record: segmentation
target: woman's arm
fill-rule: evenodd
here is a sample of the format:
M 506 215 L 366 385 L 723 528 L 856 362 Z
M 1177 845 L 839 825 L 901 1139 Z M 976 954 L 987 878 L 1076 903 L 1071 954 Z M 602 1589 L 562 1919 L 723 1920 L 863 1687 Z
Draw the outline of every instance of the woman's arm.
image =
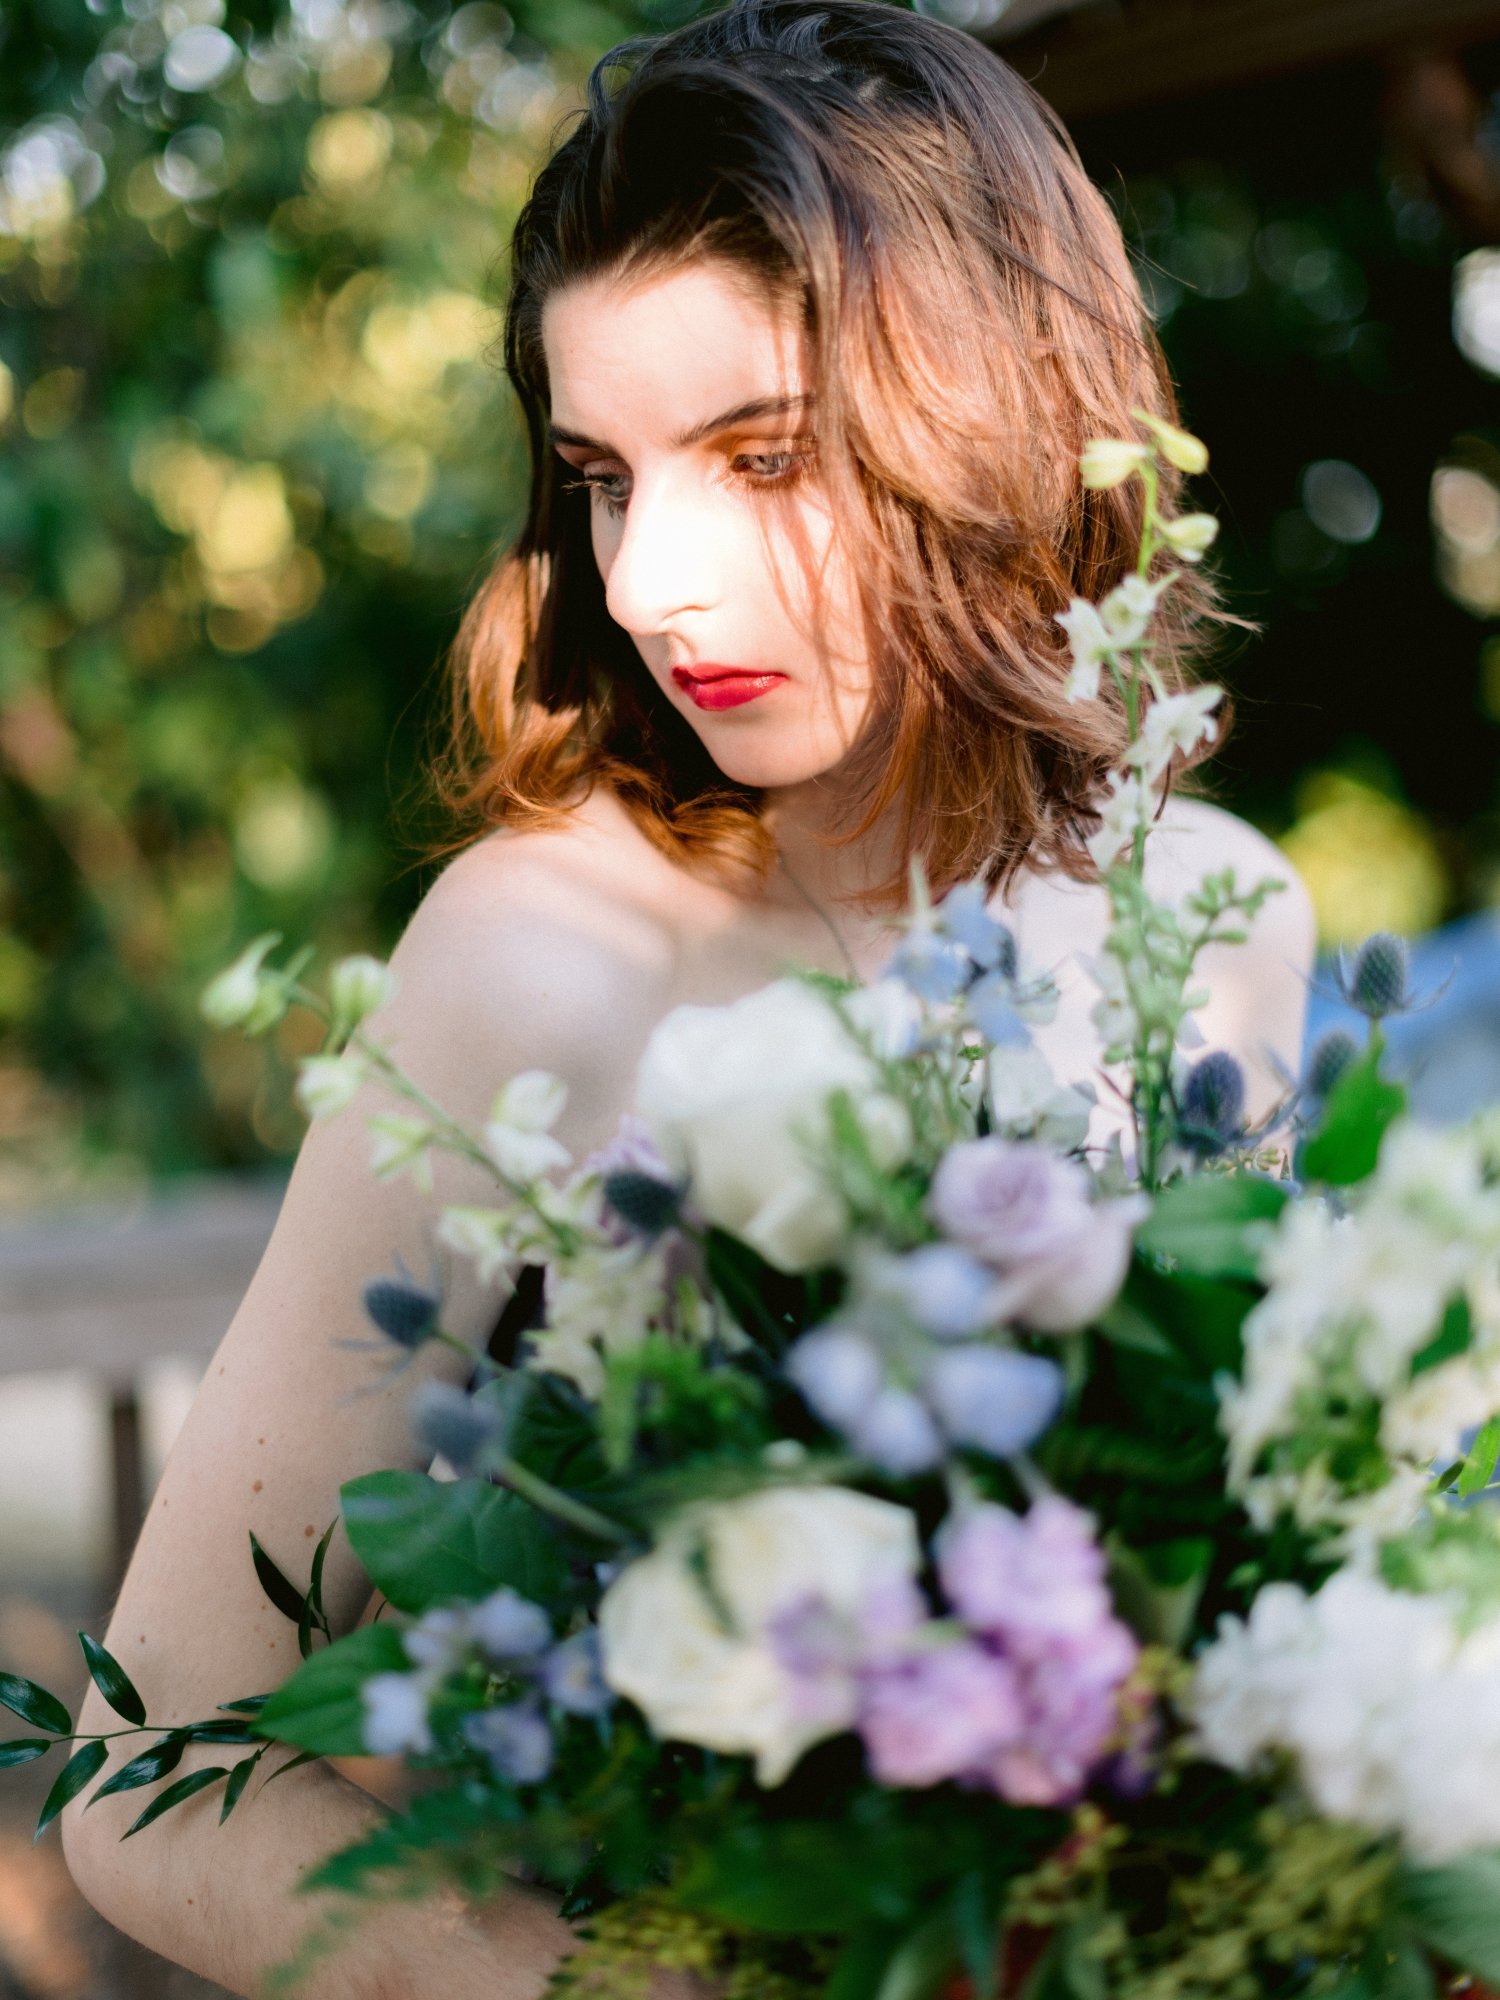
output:
M 493 1198 L 481 1170 L 437 1157 L 436 1195 L 423 1199 L 408 1178 L 378 1183 L 369 1172 L 368 1115 L 389 1101 L 371 1087 L 346 1113 L 308 1133 L 267 1252 L 208 1372 L 166 1468 L 109 1627 L 107 1642 L 141 1690 L 153 1722 L 176 1723 L 212 1714 L 214 1703 L 274 1688 L 298 1662 L 294 1631 L 263 1598 L 249 1562 L 249 1530 L 293 1578 L 305 1580 L 318 1535 L 337 1514 L 339 1485 L 370 1469 L 418 1464 L 406 1424 L 407 1401 L 424 1374 L 463 1375 L 462 1357 L 430 1348 L 397 1380 L 377 1386 L 386 1358 L 347 1351 L 339 1342 L 372 1338 L 358 1301 L 365 1280 L 390 1271 L 399 1253 L 416 1274 L 428 1270 L 433 1224 L 443 1203 Z M 636 1056 L 670 989 L 671 947 L 636 915 L 592 890 L 562 834 L 492 838 L 454 862 L 427 898 L 392 960 L 400 989 L 370 1030 L 436 1100 L 476 1127 L 505 1078 L 531 1066 L 555 1070 L 571 1087 L 559 1134 L 578 1155 L 607 1136 L 627 1099 Z M 374 1801 L 325 1765 L 312 1763 L 247 1798 L 221 1830 L 214 1790 L 122 1844 L 119 1835 L 141 1806 L 139 1793 L 64 1815 L 66 1857 L 87 1898 L 112 1922 L 162 1954 L 243 1995 L 292 1953 L 318 1911 L 294 1888 L 303 1870 L 360 1835 L 382 1815 Z M 520 1886 L 477 1915 L 450 1901 L 361 1907 L 350 1945 L 307 1980 L 305 2000 L 534 2000 L 571 1938 L 542 1896 Z M 366 1607 L 369 1588 L 341 1533 L 331 1542 L 323 1589 L 334 1631 L 350 1630 Z M 471 1346 L 483 1344 L 498 1304 L 454 1261 L 444 1326 Z M 80 1724 L 91 1731 L 118 1726 L 94 1694 Z M 220 1760 L 210 1749 L 193 1749 L 182 1769 Z

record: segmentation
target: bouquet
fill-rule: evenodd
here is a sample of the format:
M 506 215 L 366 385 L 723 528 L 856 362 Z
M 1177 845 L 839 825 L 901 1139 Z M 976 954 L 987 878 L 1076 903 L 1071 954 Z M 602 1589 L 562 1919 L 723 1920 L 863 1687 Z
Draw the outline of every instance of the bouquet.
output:
M 1411 1001 L 1400 943 L 1372 938 L 1343 973 L 1368 1035 L 1329 1035 L 1287 1088 L 1276 1132 L 1248 1124 L 1237 1062 L 1193 1042 L 1197 954 L 1238 937 L 1275 885 L 1213 875 L 1174 906 L 1148 891 L 1143 855 L 1174 763 L 1213 733 L 1220 689 L 1170 690 L 1151 658 L 1157 606 L 1214 539 L 1209 515 L 1161 516 L 1159 468 L 1204 469 L 1198 440 L 1145 416 L 1142 437 L 1089 446 L 1085 485 L 1142 481 L 1144 532 L 1137 573 L 1065 613 L 1074 700 L 1114 687 L 1131 739 L 1090 841 L 1113 915 L 1094 973 L 1106 1072 L 1122 1077 L 1124 1139 L 1090 1150 L 1091 1091 L 1055 1081 L 1032 1036 L 1056 996 L 970 882 L 933 901 L 918 869 L 897 957 L 875 985 L 790 976 L 725 1008 L 681 1007 L 650 1038 L 630 1114 L 604 1150 L 575 1162 L 554 1135 L 565 1086 L 539 1071 L 513 1077 L 476 1134 L 421 1097 L 365 1027 L 391 976 L 374 960 L 345 960 L 321 999 L 261 939 L 205 996 L 212 1018 L 263 1033 L 297 1000 L 321 1010 L 329 1036 L 298 1084 L 314 1117 L 382 1080 L 400 1105 L 373 1120 L 376 1173 L 423 1172 L 434 1147 L 484 1160 L 498 1187 L 493 1205 L 445 1212 L 441 1238 L 484 1272 L 541 1271 L 543 1312 L 516 1367 L 480 1361 L 466 1388 L 429 1381 L 411 1401 L 415 1434 L 445 1476 L 377 1470 L 342 1489 L 341 1525 L 390 1614 L 336 1637 L 321 1604 L 325 1536 L 304 1576 L 281 1550 L 250 1549 L 265 1591 L 298 1631 L 304 1661 L 279 1689 L 230 1698 L 205 1722 L 157 1732 L 119 1663 L 84 1636 L 89 1671 L 122 1720 L 151 1739 L 101 1792 L 153 1788 L 129 1834 L 213 1785 L 227 1813 L 254 1809 L 253 1777 L 310 1757 L 398 1753 L 418 1775 L 410 1806 L 308 1878 L 358 1897 L 451 1882 L 480 1897 L 519 1869 L 556 1886 L 581 1935 L 557 1994 L 629 1996 L 662 1964 L 694 1969 L 731 2000 L 1254 1999 L 1263 1992 L 1410 2000 L 1500 1974 L 1500 1535 L 1482 1494 L 1500 1453 L 1500 1118 L 1425 1130 L 1382 1071 L 1381 1020 Z M 73 1746 L 42 1811 L 43 1826 L 100 1774 L 106 1753 L 44 1689 L 7 1675 L 0 1699 L 36 1732 L 0 1747 L 9 1765 Z M 371 1278 L 363 1306 L 393 1366 L 445 1333 L 441 1292 L 401 1271 Z M 226 1761 L 173 1780 L 187 1744 L 208 1741 Z

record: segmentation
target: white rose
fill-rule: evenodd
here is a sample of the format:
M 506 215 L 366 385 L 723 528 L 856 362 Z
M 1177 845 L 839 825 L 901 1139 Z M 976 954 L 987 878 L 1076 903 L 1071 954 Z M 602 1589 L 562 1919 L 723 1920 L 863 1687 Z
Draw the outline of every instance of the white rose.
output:
M 741 1238 L 782 1271 L 804 1270 L 834 1253 L 848 1225 L 843 1202 L 814 1163 L 813 1153 L 828 1141 L 827 1098 L 838 1088 L 851 1093 L 878 1165 L 897 1166 L 911 1143 L 903 1108 L 878 1094 L 876 1068 L 847 1032 L 832 1005 L 801 981 L 786 978 L 725 1007 L 679 1006 L 658 1024 L 646 1046 L 636 1080 L 636 1106 L 668 1160 L 691 1176 L 691 1199 L 709 1220 Z
M 777 1615 L 816 1595 L 836 1615 L 853 1619 L 875 1588 L 916 1576 L 921 1558 L 915 1523 L 907 1509 L 839 1487 L 773 1488 L 737 1500 L 694 1507 L 673 1520 L 654 1552 L 632 1563 L 605 1592 L 599 1611 L 604 1677 L 611 1687 L 637 1704 L 660 1737 L 755 1757 L 758 1782 L 767 1787 L 781 1783 L 810 1744 L 852 1725 L 855 1710 L 852 1681 L 846 1713 L 826 1701 L 812 1714 L 774 1651 L 769 1631 Z M 694 1567 L 699 1550 L 706 1566 L 708 1589 Z

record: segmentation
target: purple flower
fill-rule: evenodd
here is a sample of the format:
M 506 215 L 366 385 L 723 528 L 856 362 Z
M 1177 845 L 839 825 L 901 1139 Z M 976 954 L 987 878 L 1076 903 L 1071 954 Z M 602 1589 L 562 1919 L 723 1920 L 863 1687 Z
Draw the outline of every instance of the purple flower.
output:
M 905 1658 L 874 1671 L 867 1680 L 858 1720 L 873 1772 L 884 1783 L 903 1786 L 927 1786 L 980 1771 L 1018 1738 L 1025 1722 L 1020 1689 L 1013 1665 L 969 1639 L 910 1652 Z
M 409 1421 L 414 1437 L 426 1451 L 445 1458 L 461 1477 L 477 1470 L 492 1447 L 497 1443 L 503 1426 L 502 1414 L 492 1402 L 483 1402 L 455 1385 L 435 1380 L 422 1383 L 409 1404 Z
M 545 1777 L 552 1763 L 553 1744 L 551 1731 L 535 1703 L 527 1702 L 481 1710 L 464 1718 L 463 1733 L 470 1745 L 487 1759 L 496 1779 L 518 1785 L 535 1784 Z
M 929 926 L 919 925 L 908 931 L 893 955 L 888 968 L 888 975 L 897 978 L 922 999 L 941 1005 L 952 1001 L 962 989 L 970 974 L 970 959 L 962 946 Z
M 1016 1804 L 1054 1805 L 1072 1802 L 1082 1793 L 1091 1772 L 1120 1733 L 1120 1687 L 1135 1665 L 1138 1649 L 1132 1636 L 1119 1621 L 1110 1618 L 1095 1628 L 1086 1639 L 1053 1647 L 1020 1673 L 1025 1720 L 1017 1741 L 999 1747 L 983 1774 L 1000 1794 Z
M 585 1716 L 598 1716 L 608 1709 L 614 1698 L 602 1675 L 599 1635 L 596 1628 L 590 1627 L 576 1633 L 552 1649 L 542 1662 L 540 1678 L 543 1691 L 553 1704 L 568 1713 Z
M 1016 1351 L 973 1343 L 940 1351 L 929 1369 L 925 1385 L 927 1397 L 950 1439 L 1003 1459 L 1024 1450 L 1051 1424 L 1060 1407 L 1064 1388 L 1063 1372 L 1050 1360 Z
M 1053 1155 L 1042 1147 L 991 1136 L 953 1146 L 938 1165 L 929 1196 L 930 1211 L 945 1234 L 993 1267 L 1003 1278 L 996 1301 L 1003 1314 L 1043 1331 L 1067 1331 L 1086 1324 L 1116 1297 L 1129 1261 L 1133 1229 L 1143 1210 L 1138 1200 L 1092 1203 L 1090 1178 L 1080 1165 Z
M 1014 935 L 1006 925 L 990 915 L 987 906 L 993 892 L 979 876 L 955 886 L 940 902 L 936 913 L 945 930 L 961 945 L 977 966 L 996 970 L 1008 980 L 1015 977 L 1017 957 Z
M 939 1551 L 939 1575 L 948 1600 L 971 1627 L 1001 1639 L 1009 1649 L 1028 1654 L 1049 1643 L 1085 1638 L 1112 1618 L 1112 1605 L 1105 1583 L 1105 1559 L 1095 1539 L 1091 1517 L 1057 1495 L 1039 1499 L 1024 1517 L 991 1502 L 973 1505 L 945 1533 Z
M 468 1615 L 469 1632 L 475 1646 L 490 1663 L 498 1666 L 533 1659 L 548 1647 L 552 1639 L 551 1623 L 544 1610 L 506 1585 L 495 1591 L 472 1608 Z

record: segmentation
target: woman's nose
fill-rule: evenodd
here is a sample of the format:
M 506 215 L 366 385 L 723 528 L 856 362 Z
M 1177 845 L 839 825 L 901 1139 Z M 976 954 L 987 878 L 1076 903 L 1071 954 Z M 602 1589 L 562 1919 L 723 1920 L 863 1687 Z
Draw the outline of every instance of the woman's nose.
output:
M 690 483 L 636 480 L 619 528 L 605 579 L 606 606 L 612 618 L 636 639 L 660 633 L 683 611 L 710 609 L 717 600 L 720 567 L 719 526 L 710 498 Z

